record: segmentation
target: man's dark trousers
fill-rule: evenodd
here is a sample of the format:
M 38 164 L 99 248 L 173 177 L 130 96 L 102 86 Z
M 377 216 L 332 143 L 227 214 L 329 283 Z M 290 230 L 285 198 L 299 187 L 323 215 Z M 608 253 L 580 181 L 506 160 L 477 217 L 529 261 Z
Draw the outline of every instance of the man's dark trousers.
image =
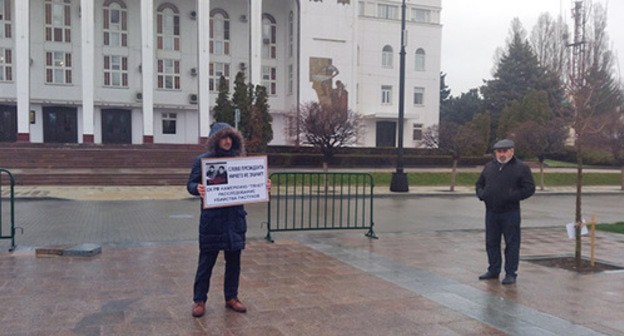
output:
M 198 272 L 197 270 L 194 286 L 194 302 L 207 302 L 207 294 L 209 290 L 212 271 L 218 257 L 219 251 L 200 251 L 198 263 Z M 239 283 L 240 272 L 241 250 L 224 251 L 225 263 L 224 286 L 224 298 L 227 301 L 233 298 L 237 298 Z
M 486 249 L 488 257 L 489 266 L 488 271 L 495 274 L 499 274 L 501 270 L 501 234 L 505 240 L 505 273 L 516 278 L 519 261 L 520 239 L 520 209 L 502 213 L 496 213 L 486 210 Z

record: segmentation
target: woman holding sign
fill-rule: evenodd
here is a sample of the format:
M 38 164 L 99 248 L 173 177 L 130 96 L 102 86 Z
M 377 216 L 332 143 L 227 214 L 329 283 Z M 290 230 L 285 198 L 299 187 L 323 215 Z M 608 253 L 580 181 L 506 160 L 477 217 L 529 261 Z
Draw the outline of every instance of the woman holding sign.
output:
M 224 251 L 225 263 L 224 290 L 225 307 L 234 311 L 242 313 L 246 312 L 246 307 L 238 300 L 241 252 L 245 245 L 246 223 L 246 212 L 243 205 L 237 205 L 215 208 L 201 208 L 199 228 L 199 257 L 194 286 L 194 302 L 192 313 L 193 317 L 200 317 L 204 315 L 212 271 L 220 251 Z M 202 180 L 202 172 L 201 165 L 202 159 L 224 157 L 245 156 L 244 141 L 240 132 L 226 123 L 219 122 L 212 125 L 207 143 L 207 152 L 196 157 L 187 184 L 188 193 L 205 197 L 206 190 Z

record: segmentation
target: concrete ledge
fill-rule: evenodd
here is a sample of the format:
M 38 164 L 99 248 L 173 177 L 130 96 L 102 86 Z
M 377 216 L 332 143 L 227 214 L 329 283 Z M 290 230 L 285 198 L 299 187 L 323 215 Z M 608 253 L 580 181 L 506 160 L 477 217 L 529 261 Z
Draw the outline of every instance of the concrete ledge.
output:
M 87 243 L 71 246 L 49 246 L 35 249 L 35 253 L 37 257 L 46 257 L 65 256 L 69 256 L 90 257 L 101 253 L 101 246 L 97 244 Z

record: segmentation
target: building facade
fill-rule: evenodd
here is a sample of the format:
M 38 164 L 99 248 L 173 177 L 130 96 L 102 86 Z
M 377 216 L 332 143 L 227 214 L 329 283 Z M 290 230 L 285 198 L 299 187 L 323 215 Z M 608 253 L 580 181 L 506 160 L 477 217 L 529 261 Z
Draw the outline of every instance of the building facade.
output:
M 299 104 L 313 101 L 356 111 L 363 116 L 365 131 L 359 140 L 361 146 L 395 146 L 398 140 L 399 54 L 401 48 L 401 0 L 352 1 L 346 0 L 0 0 L 0 141 L 43 143 L 154 143 L 197 144 L 205 139 L 211 123 L 211 108 L 216 100 L 218 81 L 223 74 L 232 92 L 236 72 L 243 71 L 248 81 L 266 86 L 273 120 L 274 145 L 292 145 L 292 126 Z M 404 143 L 406 147 L 418 146 L 422 129 L 438 123 L 441 38 L 440 12 L 442 0 L 407 0 L 406 5 Z

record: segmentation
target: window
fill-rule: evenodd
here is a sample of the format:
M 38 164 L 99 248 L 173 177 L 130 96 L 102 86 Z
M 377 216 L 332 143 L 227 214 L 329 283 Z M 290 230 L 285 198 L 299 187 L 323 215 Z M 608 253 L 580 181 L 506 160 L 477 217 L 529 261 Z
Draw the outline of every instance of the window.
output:
M 176 134 L 176 129 L 177 113 L 163 113 L 161 114 L 162 120 L 162 133 L 165 134 Z
M 358 4 L 358 12 L 359 16 L 365 16 L 365 2 L 363 1 L 359 1 Z
M 7 38 L 11 38 L 11 9 L 10 5 L 12 0 L 0 0 L 0 38 L 4 37 Z
M 0 81 L 12 81 L 12 54 L 11 49 L 0 48 Z
M 387 68 L 392 68 L 393 66 L 393 50 L 391 46 L 387 45 L 383 47 L 382 52 L 382 67 Z
M 293 66 L 294 65 L 290 64 L 288 66 L 288 94 L 293 94 L 294 82 L 294 71 Z
M 209 90 L 215 92 L 219 90 L 219 82 L 222 75 L 225 79 L 226 85 L 229 89 L 230 71 L 230 65 L 227 63 L 222 63 L 216 62 L 214 63 L 210 63 L 209 74 L 210 77 L 209 82 Z
M 423 105 L 424 103 L 424 95 L 425 89 L 421 87 L 415 87 L 414 90 L 414 105 Z
M 411 12 L 411 20 L 417 22 L 422 22 L 427 23 L 431 22 L 431 10 L 429 10 L 413 8 Z
M 267 93 L 267 94 L 272 95 L 276 95 L 276 77 L 277 79 L 276 72 L 276 67 L 266 66 L 262 66 L 262 86 L 266 87 Z
M 180 63 L 178 60 L 168 59 L 159 59 L 157 62 L 158 66 L 157 73 L 158 89 L 176 90 L 180 90 Z
M 157 49 L 162 50 L 176 51 L 180 50 L 180 18 L 179 13 L 176 7 L 170 4 L 163 4 L 158 8 L 157 23 Z
M 382 85 L 381 90 L 381 103 L 384 104 L 391 104 L 392 100 L 392 86 L 388 85 Z
M 289 16 L 289 22 L 288 33 L 289 35 L 288 40 L 289 38 L 288 45 L 288 49 L 289 57 L 293 57 L 294 51 L 294 15 L 292 11 L 290 11 Z
M 424 49 L 420 48 L 418 48 L 415 53 L 415 70 L 418 71 L 425 71 L 425 53 Z
M 378 15 L 376 15 L 380 18 L 387 19 L 398 19 L 398 6 L 383 4 L 378 4 L 377 11 L 378 11 Z
M 46 83 L 53 84 L 72 84 L 72 60 L 71 53 L 61 52 L 46 52 Z
M 266 59 L 276 59 L 276 31 L 277 27 L 275 19 L 271 16 L 267 14 L 264 14 L 262 24 L 262 36 L 263 40 L 262 49 L 262 57 Z
M 415 142 L 416 141 L 422 140 L 423 136 L 423 124 L 413 124 L 413 131 L 412 138 Z
M 62 42 L 71 43 L 71 0 L 45 0 L 45 37 L 46 41 Z
M 114 0 L 105 1 L 103 8 L 103 23 L 104 45 L 115 47 L 127 47 L 127 12 L 125 4 L 122 2 Z
M 121 87 L 128 87 L 128 66 L 127 57 L 119 56 L 104 56 L 104 86 Z
M 210 39 L 209 46 L 211 54 L 220 55 L 229 55 L 230 37 L 230 23 L 229 18 L 226 12 L 220 9 L 216 9 L 211 12 L 210 27 Z

